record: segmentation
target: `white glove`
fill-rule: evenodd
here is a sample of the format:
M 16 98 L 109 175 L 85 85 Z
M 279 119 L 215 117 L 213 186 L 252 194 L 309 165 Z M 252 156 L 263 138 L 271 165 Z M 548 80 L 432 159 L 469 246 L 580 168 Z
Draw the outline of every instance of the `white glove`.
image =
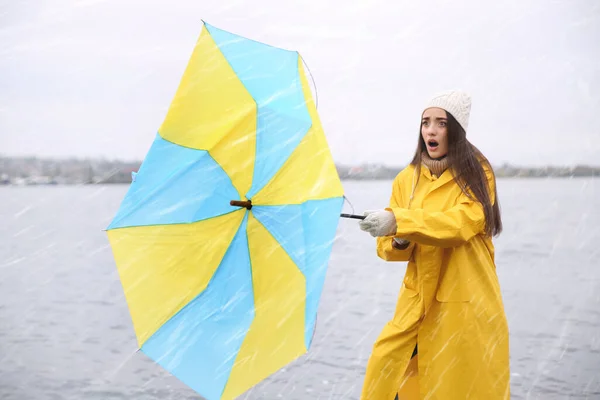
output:
M 370 210 L 363 213 L 366 217 L 365 219 L 360 221 L 359 224 L 361 230 L 368 232 L 374 237 L 385 236 L 389 236 L 396 233 L 397 228 L 395 216 L 392 212 L 385 210 Z

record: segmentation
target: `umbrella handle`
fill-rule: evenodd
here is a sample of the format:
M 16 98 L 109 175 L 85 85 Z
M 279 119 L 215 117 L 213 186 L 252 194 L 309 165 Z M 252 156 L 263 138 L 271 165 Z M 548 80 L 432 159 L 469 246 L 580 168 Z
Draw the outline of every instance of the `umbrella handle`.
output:
M 365 216 L 353 214 L 345 214 L 343 213 L 339 215 L 344 218 L 357 219 L 364 220 L 365 218 Z

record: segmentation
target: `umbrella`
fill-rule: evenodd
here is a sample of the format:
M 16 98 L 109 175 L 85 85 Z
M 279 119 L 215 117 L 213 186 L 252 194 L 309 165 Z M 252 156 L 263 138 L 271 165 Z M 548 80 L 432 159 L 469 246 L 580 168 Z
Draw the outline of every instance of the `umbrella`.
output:
M 203 22 L 202 30 L 166 116 L 107 231 L 140 350 L 206 399 L 233 399 L 308 351 L 313 335 L 320 296 L 343 202 L 343 189 L 322 128 L 299 54 L 238 36 Z

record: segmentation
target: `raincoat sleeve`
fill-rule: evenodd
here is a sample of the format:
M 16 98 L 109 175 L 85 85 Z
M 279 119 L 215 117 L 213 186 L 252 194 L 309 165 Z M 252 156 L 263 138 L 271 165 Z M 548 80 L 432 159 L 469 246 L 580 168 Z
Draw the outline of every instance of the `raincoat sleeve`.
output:
M 421 209 L 408 209 L 392 206 L 386 209 L 392 211 L 396 218 L 397 228 L 396 235 L 416 243 L 439 247 L 459 247 L 485 231 L 485 217 L 483 206 L 478 202 L 463 194 L 458 204 L 445 211 L 434 212 Z M 488 168 L 484 168 L 488 182 L 488 191 L 492 205 L 495 201 L 495 183 L 493 172 Z
M 415 244 L 411 241 L 409 245 L 404 249 L 393 248 L 393 236 L 377 237 L 377 253 L 380 258 L 387 261 L 395 261 L 402 262 L 409 261 L 412 255 Z M 392 189 L 392 193 L 389 204 L 390 208 L 406 207 L 408 205 L 404 200 L 398 181 L 401 177 L 400 175 L 394 182 Z M 399 237 L 405 238 L 400 235 L 396 235 Z

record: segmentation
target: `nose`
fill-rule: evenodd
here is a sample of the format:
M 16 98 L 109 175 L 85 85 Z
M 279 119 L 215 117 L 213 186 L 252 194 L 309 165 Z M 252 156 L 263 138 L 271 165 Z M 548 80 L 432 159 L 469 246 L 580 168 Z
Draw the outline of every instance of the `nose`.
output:
M 426 127 L 425 132 L 428 135 L 426 136 L 434 137 L 436 134 L 436 132 L 433 126 L 432 127 L 431 125 Z

